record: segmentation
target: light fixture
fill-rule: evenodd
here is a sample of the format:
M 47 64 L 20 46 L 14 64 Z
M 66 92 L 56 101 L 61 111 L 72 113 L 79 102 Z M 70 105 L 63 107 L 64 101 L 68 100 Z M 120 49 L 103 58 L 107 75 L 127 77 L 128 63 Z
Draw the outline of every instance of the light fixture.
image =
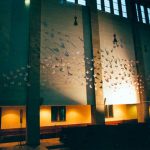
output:
M 30 5 L 30 0 L 25 0 L 25 5 L 28 6 Z
M 77 16 L 77 9 L 76 11 L 77 7 L 77 4 L 75 2 L 75 9 L 74 22 L 74 26 L 77 26 L 78 25 Z
M 77 16 L 74 16 L 74 25 L 77 26 L 78 24 L 77 20 Z

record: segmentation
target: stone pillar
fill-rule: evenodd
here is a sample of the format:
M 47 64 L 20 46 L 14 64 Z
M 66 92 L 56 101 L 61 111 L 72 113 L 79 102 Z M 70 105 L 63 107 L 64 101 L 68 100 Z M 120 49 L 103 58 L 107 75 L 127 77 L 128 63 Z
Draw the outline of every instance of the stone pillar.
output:
M 142 49 L 141 40 L 139 30 L 140 32 L 140 27 L 141 27 L 139 23 L 137 23 L 136 14 L 136 10 L 134 1 L 132 1 L 128 0 L 127 2 L 128 14 L 131 24 L 133 36 L 134 45 L 136 60 L 139 61 L 139 64 L 137 64 L 137 72 L 141 77 L 143 84 L 144 90 L 140 88 L 139 87 L 139 92 L 140 102 L 141 103 L 137 104 L 137 112 L 138 122 L 147 122 L 149 119 L 149 104 L 146 102 L 148 97 L 147 92 L 147 88 L 145 74 L 144 61 Z
M 26 139 L 26 144 L 31 147 L 37 147 L 40 143 L 40 123 L 39 119 L 40 101 L 40 40 L 41 20 L 41 0 L 30 0 L 30 5 L 29 24 L 29 63 L 28 61 L 29 67 L 29 76 L 28 81 L 30 86 L 27 89 L 27 94 L 26 113 L 27 122 Z
M 95 99 L 93 104 L 91 107 L 92 123 L 95 124 L 104 124 L 104 105 L 103 92 L 101 87 L 102 75 L 102 69 L 100 64 L 101 60 L 100 45 L 99 28 L 98 12 L 97 9 L 96 0 L 87 0 L 87 13 L 85 14 L 87 21 L 85 26 L 84 27 L 84 33 L 86 29 L 87 29 L 89 33 L 87 35 L 91 44 L 91 51 L 93 52 L 94 62 L 94 70 L 93 74 L 95 75 L 96 73 L 97 77 L 97 78 L 94 79 L 94 81 L 97 85 L 96 86 L 97 90 L 95 90 L 95 93 L 93 92 L 95 95 Z M 88 43 L 84 43 L 86 47 L 86 45 Z M 83 20 L 85 20 L 84 18 Z M 83 22 L 84 24 L 84 21 Z M 85 27 L 86 25 L 86 28 Z

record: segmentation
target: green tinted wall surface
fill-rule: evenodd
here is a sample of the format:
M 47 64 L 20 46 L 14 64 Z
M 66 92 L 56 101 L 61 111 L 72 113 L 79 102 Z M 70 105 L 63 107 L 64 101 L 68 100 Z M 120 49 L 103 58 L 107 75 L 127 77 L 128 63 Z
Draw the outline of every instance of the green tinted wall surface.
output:
M 28 19 L 28 8 L 24 6 L 24 1 L 18 0 L 8 0 L 6 1 L 0 1 L 0 54 L 0 105 L 21 105 L 25 104 L 26 95 L 27 77 L 28 74 L 27 71 L 29 68 L 29 66 L 27 66 L 28 57 L 27 53 L 28 53 L 28 25 L 27 21 Z

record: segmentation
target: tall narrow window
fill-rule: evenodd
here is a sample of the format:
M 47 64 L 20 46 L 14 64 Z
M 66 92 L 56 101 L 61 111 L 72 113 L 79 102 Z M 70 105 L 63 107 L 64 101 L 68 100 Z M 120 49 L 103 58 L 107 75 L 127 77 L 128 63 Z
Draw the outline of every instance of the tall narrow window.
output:
M 102 0 L 97 0 L 97 8 L 98 10 L 102 10 L 101 1 Z
M 51 113 L 52 117 L 51 115 L 51 121 L 58 121 L 56 122 L 61 121 L 65 121 L 66 119 L 66 107 L 64 106 L 52 106 L 51 109 Z
M 113 105 L 105 105 L 105 116 L 106 118 L 110 118 L 113 117 Z
M 125 0 L 121 0 L 122 15 L 123 17 L 127 18 L 127 14 L 126 1 Z
M 110 5 L 110 0 L 104 0 L 105 11 L 110 13 L 111 12 Z
M 119 11 L 118 0 L 113 0 L 114 13 L 115 15 L 119 15 Z
M 146 19 L 145 15 L 144 6 L 141 5 L 140 7 L 141 9 L 142 21 L 144 23 L 146 23 Z
M 150 25 L 150 8 L 147 8 L 148 12 L 148 17 L 149 23 Z
M 139 16 L 138 5 L 136 4 L 135 3 L 136 9 L 137 19 L 139 23 Z
M 86 5 L 86 1 L 84 0 L 78 0 L 78 4 L 85 6 Z

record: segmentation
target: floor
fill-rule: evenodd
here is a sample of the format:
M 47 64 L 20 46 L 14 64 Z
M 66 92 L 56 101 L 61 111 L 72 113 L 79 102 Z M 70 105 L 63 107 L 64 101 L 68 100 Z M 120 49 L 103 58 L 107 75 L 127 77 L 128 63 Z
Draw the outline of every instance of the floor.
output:
M 49 139 L 44 139 L 40 140 L 41 145 L 48 148 L 50 150 L 69 150 L 69 149 L 64 147 L 64 146 L 59 140 L 59 138 L 53 138 Z M 24 145 L 25 143 L 25 141 L 20 142 L 22 143 L 18 142 L 14 142 L 6 143 L 0 143 L 0 150 L 6 150 L 12 147 L 14 147 L 18 145 Z M 20 148 L 21 150 L 21 147 Z

